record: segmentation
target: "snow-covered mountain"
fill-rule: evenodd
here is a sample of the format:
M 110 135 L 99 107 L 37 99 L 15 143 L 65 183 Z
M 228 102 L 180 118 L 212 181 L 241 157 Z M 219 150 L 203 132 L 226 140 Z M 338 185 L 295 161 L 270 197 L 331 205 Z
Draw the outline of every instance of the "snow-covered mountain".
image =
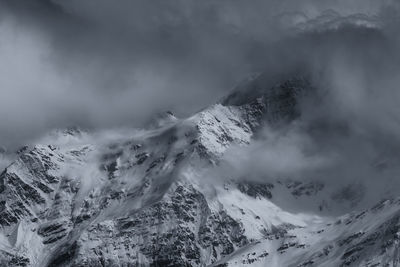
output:
M 299 102 L 302 97 L 316 90 L 305 77 L 290 78 L 266 87 L 270 83 L 261 75 L 249 80 L 220 102 L 202 110 L 189 118 L 177 119 L 170 112 L 158 118 L 148 129 L 108 131 L 90 133 L 74 128 L 52 132 L 36 144 L 22 148 L 16 154 L 16 159 L 0 174 L 0 266 L 395 266 L 399 265 L 400 215 L 400 199 L 384 200 L 372 208 L 338 216 L 333 215 L 336 207 L 347 205 L 355 210 L 362 196 L 360 187 L 349 185 L 334 193 L 322 181 L 285 179 L 267 180 L 237 180 L 212 170 L 218 168 L 224 153 L 232 146 L 248 146 L 256 138 L 258 130 L 265 124 L 289 123 L 300 116 Z M 295 208 L 303 205 L 308 207 L 304 211 Z

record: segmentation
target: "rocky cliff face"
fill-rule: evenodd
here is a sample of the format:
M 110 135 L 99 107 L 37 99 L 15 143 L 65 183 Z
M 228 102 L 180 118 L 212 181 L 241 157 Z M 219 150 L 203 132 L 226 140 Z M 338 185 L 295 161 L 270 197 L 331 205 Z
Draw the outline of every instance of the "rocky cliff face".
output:
M 382 266 L 386 263 L 394 264 L 398 250 L 398 220 L 399 200 L 386 201 L 369 210 L 336 218 L 321 215 L 320 211 L 329 206 L 334 197 L 326 196 L 324 184 L 313 181 L 280 180 L 264 182 L 245 182 L 232 180 L 228 177 L 205 177 L 205 169 L 215 168 L 226 149 L 233 145 L 245 146 L 251 143 L 258 128 L 265 123 L 294 120 L 299 115 L 298 100 L 313 88 L 305 78 L 294 78 L 264 89 L 261 77 L 249 82 L 252 93 L 240 89 L 220 103 L 213 105 L 186 119 L 177 119 L 168 113 L 168 120 L 152 125 L 151 129 L 119 133 L 87 133 L 74 129 L 54 132 L 45 139 L 46 143 L 33 145 L 18 152 L 17 159 L 0 174 L 0 264 L 6 266 L 229 266 L 233 265 L 272 266 Z M 288 212 L 275 200 L 279 196 L 294 202 L 306 199 L 314 203 L 313 213 Z

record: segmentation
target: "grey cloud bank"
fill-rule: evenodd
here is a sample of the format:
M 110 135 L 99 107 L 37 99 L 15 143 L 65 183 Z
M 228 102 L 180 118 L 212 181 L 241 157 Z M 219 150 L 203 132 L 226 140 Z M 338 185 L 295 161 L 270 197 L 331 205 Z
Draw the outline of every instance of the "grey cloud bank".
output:
M 224 95 L 238 82 L 249 74 L 256 72 L 284 73 L 299 69 L 311 72 L 317 84 L 324 89 L 324 106 L 317 115 L 324 118 L 345 119 L 359 126 L 393 135 L 397 133 L 397 94 L 398 45 L 396 24 L 398 5 L 395 1 L 270 1 L 245 2 L 241 1 L 117 1 L 48 1 L 1 0 L 0 5 L 0 86 L 1 90 L 0 109 L 0 143 L 11 147 L 16 146 L 53 128 L 79 125 L 89 128 L 103 128 L 119 126 L 140 126 L 155 113 L 171 109 L 183 117 L 213 102 Z M 316 116 L 315 112 L 305 112 L 305 116 Z

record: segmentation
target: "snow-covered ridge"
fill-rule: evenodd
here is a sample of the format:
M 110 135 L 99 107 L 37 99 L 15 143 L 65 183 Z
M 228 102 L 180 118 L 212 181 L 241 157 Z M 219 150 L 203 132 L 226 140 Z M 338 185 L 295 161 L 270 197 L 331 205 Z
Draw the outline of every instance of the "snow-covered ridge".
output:
M 397 250 L 398 200 L 384 202 L 365 212 L 333 218 L 314 212 L 295 212 L 280 204 L 279 196 L 295 202 L 310 201 L 318 205 L 325 185 L 311 182 L 281 181 L 274 183 L 237 182 L 220 176 L 216 182 L 205 176 L 205 170 L 214 168 L 225 151 L 232 145 L 246 146 L 251 143 L 258 128 L 264 123 L 291 120 L 298 116 L 297 99 L 311 87 L 307 80 L 295 78 L 266 89 L 258 81 L 253 93 L 242 97 L 240 92 L 185 119 L 178 119 L 169 114 L 146 130 L 127 130 L 102 133 L 91 133 L 73 129 L 51 133 L 42 140 L 42 144 L 35 144 L 19 152 L 18 158 L 0 174 L 0 265 L 9 266 L 239 266 L 247 265 L 262 266 L 332 266 L 370 264 L 387 261 Z

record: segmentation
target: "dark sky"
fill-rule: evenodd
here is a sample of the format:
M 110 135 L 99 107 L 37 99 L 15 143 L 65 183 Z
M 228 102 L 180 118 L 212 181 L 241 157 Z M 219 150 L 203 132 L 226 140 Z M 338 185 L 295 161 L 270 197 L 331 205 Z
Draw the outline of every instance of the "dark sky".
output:
M 153 0 L 0 0 L 0 144 L 9 147 L 17 146 L 55 127 L 78 125 L 89 128 L 102 128 L 118 126 L 140 126 L 155 113 L 170 109 L 182 117 L 214 102 L 225 94 L 242 79 L 255 72 L 281 73 L 300 68 L 312 73 L 317 83 L 328 90 L 330 99 L 320 113 L 337 118 L 352 119 L 360 128 L 367 127 L 395 135 L 398 131 L 399 70 L 398 37 L 399 8 L 395 1 L 341 0 L 272 1 L 208 0 Z

